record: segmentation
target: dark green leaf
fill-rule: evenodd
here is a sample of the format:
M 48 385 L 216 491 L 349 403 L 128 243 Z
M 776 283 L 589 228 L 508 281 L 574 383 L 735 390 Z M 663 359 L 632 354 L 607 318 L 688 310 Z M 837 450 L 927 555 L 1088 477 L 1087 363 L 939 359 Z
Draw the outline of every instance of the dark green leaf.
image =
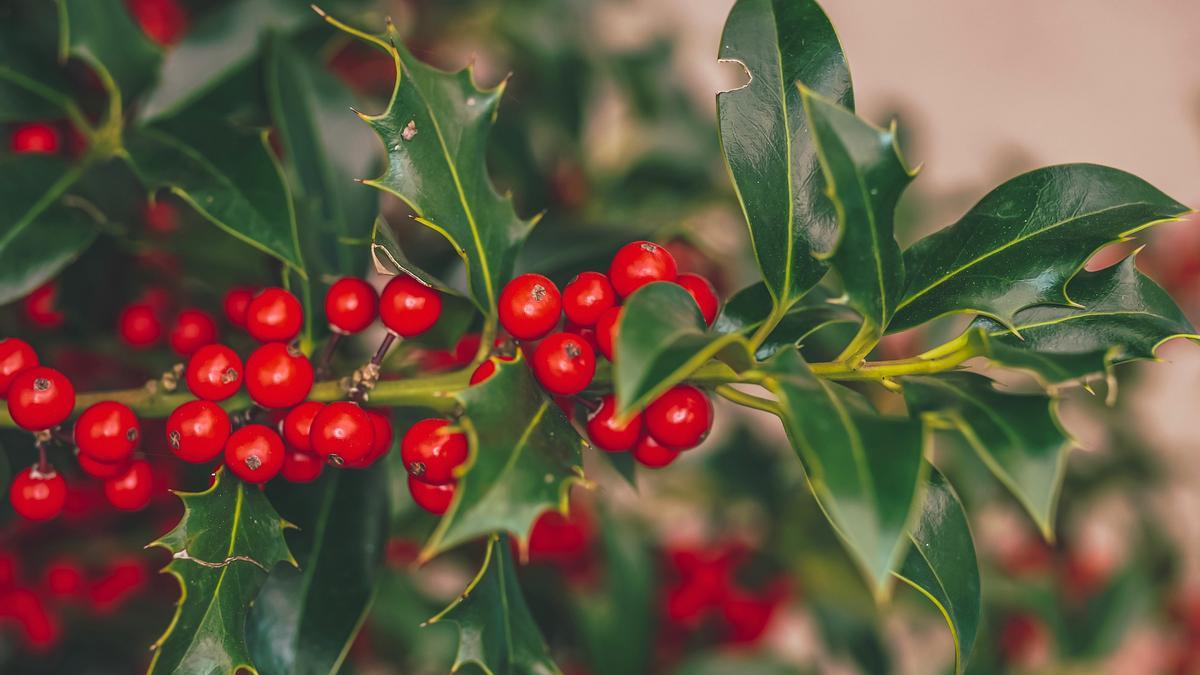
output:
M 961 372 L 903 379 L 905 399 L 913 414 L 931 414 L 959 432 L 1001 482 L 1007 487 L 1028 511 L 1048 539 L 1053 538 L 1054 513 L 1065 470 L 1067 456 L 1072 443 L 1056 417 L 1057 400 L 1042 394 L 1017 394 L 998 391 L 989 378 L 973 373 Z
M 65 266 L 77 258 L 96 238 L 98 233 L 93 215 L 83 208 L 70 206 L 61 202 L 52 206 L 40 215 L 34 223 L 0 247 L 0 305 L 23 297 L 57 275 Z
M 183 591 L 173 622 L 156 643 L 149 673 L 228 674 L 242 667 L 256 673 L 246 642 L 246 618 L 251 605 L 272 568 L 278 563 L 295 564 L 282 535 L 287 523 L 280 518 L 261 490 L 226 474 L 222 468 L 215 474 L 211 488 L 201 493 L 178 493 L 186 512 L 177 527 L 151 544 L 171 551 L 173 560 L 163 570 L 177 578 Z
M 384 142 L 389 158 L 384 175 L 366 183 L 399 197 L 417 213 L 417 220 L 444 235 L 465 263 L 472 297 L 484 313 L 492 316 L 502 286 L 510 279 L 518 252 L 536 221 L 519 219 L 509 198 L 497 194 L 489 178 L 485 159 L 487 140 L 506 83 L 485 91 L 474 84 L 471 67 L 455 73 L 440 71 L 418 61 L 400 43 L 394 28 L 390 26 L 386 40 L 354 32 L 391 54 L 399 77 L 387 108 L 382 114 L 364 117 Z
M 918 519 L 910 531 L 912 545 L 903 563 L 895 574 L 934 603 L 947 622 L 954 640 L 956 673 L 962 673 L 971 655 L 981 619 L 981 598 L 979 569 L 973 540 L 964 509 L 955 491 L 942 474 L 935 469 L 930 469 L 925 488 L 924 502 Z
M 908 282 L 892 326 L 895 330 L 908 328 L 952 312 L 975 312 L 1010 326 L 1017 311 L 1040 303 L 1073 304 L 1065 286 L 1094 252 L 1109 243 L 1124 240 L 1149 226 L 1174 219 L 1189 210 L 1138 177 L 1112 168 L 1087 164 L 1070 164 L 1039 169 L 1011 179 L 988 194 L 955 224 L 919 241 L 904 254 Z
M 267 492 L 283 516 L 300 528 L 290 535 L 290 547 L 299 561 L 299 569 L 283 566 L 273 569 L 255 602 L 248 628 L 249 647 L 255 663 L 263 672 L 274 674 L 328 674 L 337 673 L 372 601 L 388 533 L 389 517 L 386 464 L 381 462 L 366 470 L 327 470 L 317 483 L 300 485 L 276 481 Z
M 58 201 L 82 176 L 84 169 L 81 165 L 70 165 L 58 157 L 47 155 L 19 156 L 0 156 L 0 249 L 6 247 L 36 221 L 38 217 Z
M 757 360 L 766 360 L 783 348 L 799 347 L 813 334 L 829 326 L 841 324 L 857 324 L 861 320 L 856 312 L 843 305 L 830 302 L 833 298 L 823 287 L 816 287 L 791 307 L 754 353 Z M 712 328 L 714 332 L 722 334 L 737 332 L 748 338 L 761 327 L 772 310 L 772 299 L 764 283 L 759 282 L 736 293 L 725 303 Z
M 452 502 L 421 554 L 422 561 L 458 544 L 495 532 L 511 532 L 522 542 L 526 541 L 533 523 L 542 512 L 556 508 L 565 512 L 570 488 L 583 479 L 581 452 L 584 443 L 561 410 L 536 382 L 522 355 L 512 361 L 497 360 L 497 372 L 486 380 L 456 394 L 465 412 L 457 421 L 469 438 L 470 457 L 464 468 Z
M 493 536 L 489 540 L 482 566 L 478 574 L 458 598 L 451 605 L 428 621 L 426 625 L 447 621 L 456 624 L 460 636 L 458 649 L 451 672 L 457 672 L 467 663 L 477 666 L 489 675 L 547 675 L 561 672 L 550 657 L 550 651 L 536 625 L 521 592 L 507 538 Z
M 681 381 L 714 357 L 719 357 L 738 370 L 748 368 L 753 361 L 747 341 L 737 332 L 721 334 L 708 330 L 698 307 L 686 290 L 672 282 L 656 282 L 642 287 L 627 299 L 622 310 L 614 357 L 614 389 L 620 411 L 641 409 L 660 394 Z
M 122 0 L 56 0 L 59 8 L 63 43 L 60 48 L 63 52 L 84 60 L 111 76 L 123 98 L 131 99 L 149 86 L 155 77 L 161 56 L 160 51 L 134 22 Z
M 10 0 L 0 4 L 0 121 L 21 121 L 59 117 L 73 104 L 73 85 L 68 75 L 58 62 L 56 44 L 59 36 L 57 11 L 52 3 L 38 0 Z
M 789 437 L 804 466 L 813 491 L 824 512 L 845 542 L 878 598 L 886 596 L 891 573 L 908 545 L 906 530 L 910 515 L 918 505 L 919 491 L 923 478 L 923 427 L 918 420 L 880 416 L 857 392 L 815 377 L 796 351 L 784 350 L 763 366 L 764 384 L 778 399 L 779 411 Z
M 376 220 L 371 237 L 371 248 L 374 267 L 378 273 L 392 276 L 407 275 L 429 287 L 435 288 L 444 294 L 457 295 L 457 292 L 436 276 L 429 273 L 410 260 L 395 237 L 391 225 L 381 217 Z
M 893 235 L 894 213 L 901 195 L 916 174 L 907 169 L 896 144 L 895 131 L 876 128 L 846 109 L 825 99 L 802 84 L 800 88 L 811 135 L 837 216 L 838 242 L 828 259 L 840 277 L 848 305 L 858 311 L 864 322 L 860 333 L 872 346 L 883 333 L 894 312 L 904 285 L 904 266 L 900 248 Z
M 800 82 L 831 100 L 852 110 L 853 100 L 849 70 L 833 27 L 815 0 L 738 0 L 729 14 L 722 37 L 719 59 L 740 63 L 746 68 L 748 81 L 744 86 L 717 95 L 719 130 L 726 162 L 746 218 L 759 266 L 776 305 L 786 309 L 822 278 L 826 267 L 813 254 L 832 251 L 837 237 L 836 213 L 824 192 L 826 188 L 796 83 Z
M 1152 359 L 1159 345 L 1168 340 L 1179 337 L 1195 337 L 1195 329 L 1168 293 L 1136 269 L 1135 257 L 1131 255 L 1118 264 L 1093 272 L 1083 271 L 1068 283 L 1068 294 L 1081 307 L 1039 306 L 1019 311 L 1012 322 L 1019 336 L 995 321 L 981 317 L 972 326 L 988 336 L 988 356 L 1000 365 L 1032 371 L 1045 382 L 1052 385 L 1109 372 L 1112 365 L 1140 359 Z

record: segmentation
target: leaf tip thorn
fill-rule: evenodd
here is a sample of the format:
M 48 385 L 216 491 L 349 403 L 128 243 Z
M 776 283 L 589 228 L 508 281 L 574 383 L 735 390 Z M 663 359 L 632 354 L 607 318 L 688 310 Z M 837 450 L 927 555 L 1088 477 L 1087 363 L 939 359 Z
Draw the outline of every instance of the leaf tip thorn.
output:
M 319 16 L 323 18 L 328 18 L 328 14 L 321 8 L 315 4 L 310 4 L 310 8 Z

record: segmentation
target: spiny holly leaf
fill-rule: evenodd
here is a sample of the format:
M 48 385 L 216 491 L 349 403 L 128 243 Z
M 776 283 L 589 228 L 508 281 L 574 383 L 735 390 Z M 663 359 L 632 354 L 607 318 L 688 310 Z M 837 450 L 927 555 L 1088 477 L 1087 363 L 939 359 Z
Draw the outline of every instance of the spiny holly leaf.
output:
M 459 597 L 451 605 L 422 625 L 430 625 L 445 621 L 456 624 L 459 632 L 459 645 L 451 672 L 457 672 L 465 665 L 475 665 L 488 675 L 547 675 L 560 673 L 522 595 L 507 537 L 491 536 L 488 542 L 483 563 L 479 572 Z
M 935 604 L 947 622 L 954 640 L 956 673 L 962 673 L 971 655 L 981 619 L 981 590 L 979 570 L 972 536 L 964 509 L 954 489 L 940 472 L 932 468 L 928 472 L 920 515 L 909 533 L 912 545 L 903 563 L 895 573 L 897 577 L 910 585 Z
M 932 415 L 959 432 L 1001 482 L 1008 488 L 1031 515 L 1047 539 L 1053 539 L 1054 513 L 1064 474 L 1068 452 L 1073 444 L 1056 417 L 1057 400 L 1041 394 L 1017 394 L 998 391 L 989 378 L 973 373 L 961 372 L 903 379 L 905 399 L 912 413 Z
M 814 91 L 847 108 L 854 108 L 849 70 L 833 27 L 815 0 L 738 0 L 727 17 L 718 58 L 744 65 L 749 81 L 740 88 L 717 94 L 719 132 L 725 159 L 749 227 L 755 253 L 767 287 L 779 308 L 789 307 L 824 276 L 825 266 L 812 255 L 833 250 L 837 235 L 836 213 L 825 195 L 825 183 L 810 135 L 797 82 L 803 82 Z
M 910 515 L 918 505 L 919 489 L 923 479 L 923 435 L 921 423 L 915 419 L 885 417 L 875 412 L 859 394 L 842 386 L 815 377 L 796 351 L 784 350 L 763 366 L 764 386 L 776 395 L 785 430 L 802 462 L 816 498 L 864 574 L 877 598 L 887 597 L 890 576 L 909 543 L 905 534 Z
M 781 349 L 801 347 L 808 337 L 829 326 L 843 324 L 857 324 L 860 320 L 859 314 L 844 305 L 831 303 L 832 295 L 818 285 L 791 307 L 757 349 L 754 356 L 759 360 L 767 360 Z M 762 326 L 772 309 L 772 300 L 765 283 L 759 282 L 736 293 L 726 302 L 713 326 L 713 331 L 721 334 L 737 332 L 748 338 Z
M 82 59 L 112 78 L 124 99 L 132 98 L 147 88 L 155 77 L 161 56 L 160 50 L 135 23 L 122 0 L 56 0 L 59 10 L 61 37 L 60 52 Z
M 581 451 L 584 443 L 561 410 L 536 382 L 521 353 L 512 361 L 496 360 L 497 370 L 490 378 L 457 394 L 464 411 L 458 422 L 469 438 L 470 456 L 462 472 L 453 500 L 421 554 L 422 562 L 458 544 L 495 532 L 511 532 L 524 544 L 535 520 L 542 512 L 556 508 L 565 513 L 570 487 L 583 481 Z
M 1065 287 L 1094 252 L 1108 243 L 1129 239 L 1134 233 L 1158 223 L 1172 221 L 1189 209 L 1135 176 L 1109 167 L 1087 164 L 1070 164 L 1039 169 L 1009 180 L 988 194 L 954 225 L 921 240 L 904 253 L 908 286 L 891 327 L 896 330 L 912 327 L 948 313 L 971 312 L 982 314 L 1010 327 L 1017 312 L 1029 306 L 1046 303 L 1074 304 Z
M 895 129 L 883 130 L 870 125 L 850 111 L 827 100 L 801 84 L 800 89 L 811 135 L 837 216 L 839 237 L 835 249 L 827 256 L 840 278 L 847 297 L 846 302 L 864 318 L 860 334 L 872 346 L 883 333 L 894 312 L 904 285 L 904 268 L 901 250 L 893 235 L 894 213 L 901 194 L 916 174 L 908 170 L 896 144 Z
M 708 330 L 698 306 L 685 289 L 671 282 L 655 282 L 639 289 L 628 298 L 622 309 L 617 340 L 614 349 L 614 389 L 620 411 L 639 410 L 660 394 L 681 381 L 712 358 L 719 357 L 738 370 L 748 368 L 753 361 L 748 344 L 741 334 L 735 332 L 723 334 Z
M 445 236 L 466 264 L 471 295 L 484 314 L 494 315 L 498 294 L 512 274 L 516 256 L 537 219 L 523 220 L 516 215 L 511 199 L 497 194 L 487 173 L 486 158 L 487 139 L 506 83 L 485 91 L 475 85 L 471 67 L 455 73 L 440 71 L 417 60 L 400 42 L 394 27 L 389 24 L 387 38 L 371 37 L 328 18 L 329 22 L 389 52 L 396 66 L 397 81 L 386 111 L 378 115 L 363 116 L 384 142 L 389 163 L 382 177 L 364 182 L 399 197 L 416 212 L 419 221 Z
M 289 535 L 290 547 L 299 561 L 299 569 L 280 565 L 272 570 L 256 599 L 247 630 L 249 646 L 255 665 L 266 673 L 337 673 L 373 599 L 389 528 L 387 468 L 382 462 L 367 470 L 326 471 L 316 484 L 297 485 L 275 480 L 267 494 L 283 516 L 300 527 Z
M 278 562 L 295 564 L 282 535 L 287 523 L 281 519 L 261 490 L 226 474 L 222 468 L 214 476 L 212 486 L 200 493 L 177 493 L 185 506 L 185 515 L 173 530 L 151 544 L 171 551 L 173 559 L 163 570 L 177 578 L 183 590 L 173 621 L 156 643 L 149 673 L 231 673 L 241 668 L 257 674 L 246 643 L 246 616 L 268 573 Z
M 988 356 L 997 364 L 1031 371 L 1045 382 L 1054 385 L 1110 371 L 1113 365 L 1140 359 L 1152 359 L 1159 345 L 1178 336 L 1196 339 L 1195 329 L 1168 293 L 1136 269 L 1135 256 L 1130 255 L 1118 264 L 1093 272 L 1083 271 L 1068 283 L 1068 294 L 1081 307 L 1038 306 L 1023 310 L 1014 317 L 1013 324 L 1019 336 L 995 321 L 981 317 L 971 327 L 984 331 L 988 338 Z

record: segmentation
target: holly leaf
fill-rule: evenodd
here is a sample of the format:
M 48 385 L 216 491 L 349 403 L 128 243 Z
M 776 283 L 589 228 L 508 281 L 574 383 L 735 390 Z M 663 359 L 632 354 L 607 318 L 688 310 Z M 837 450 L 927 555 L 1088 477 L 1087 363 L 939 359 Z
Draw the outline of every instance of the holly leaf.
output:
M 386 464 L 381 462 L 366 470 L 326 471 L 316 484 L 296 485 L 275 480 L 267 492 L 283 516 L 300 527 L 288 536 L 290 547 L 299 562 L 299 569 L 282 566 L 274 568 L 255 601 L 247 629 L 250 651 L 256 665 L 266 673 L 337 673 L 372 603 L 389 529 Z
M 518 252 L 538 219 L 523 220 L 517 216 L 510 198 L 500 196 L 493 187 L 486 166 L 486 144 L 506 82 L 486 91 L 475 85 L 472 67 L 454 73 L 437 70 L 417 60 L 400 42 L 394 26 L 389 25 L 385 38 L 366 35 L 326 16 L 332 24 L 388 52 L 396 65 L 397 81 L 387 108 L 381 114 L 360 116 L 377 132 L 387 151 L 388 163 L 384 175 L 364 183 L 399 197 L 416 213 L 418 221 L 443 235 L 466 264 L 470 293 L 484 315 L 493 316 L 500 289 L 511 277 Z
M 1068 164 L 1039 169 L 1012 179 L 993 190 L 955 224 L 919 241 L 904 253 L 908 282 L 891 327 L 894 331 L 909 328 L 952 312 L 971 312 L 985 315 L 1010 328 L 1018 311 L 1033 305 L 1051 303 L 1078 307 L 1067 292 L 1067 285 L 1094 252 L 1110 243 L 1127 240 L 1136 233 L 1155 224 L 1173 221 L 1189 209 L 1134 175 L 1110 168 L 1091 164 Z
M 10 0 L 0 5 L 0 121 L 21 121 L 59 117 L 73 105 L 73 85 L 68 75 L 58 62 L 55 46 L 59 33 L 57 12 L 51 3 L 33 0 Z
M 719 357 L 737 370 L 749 368 L 753 361 L 748 342 L 737 332 L 721 334 L 709 330 L 697 305 L 685 289 L 673 282 L 655 282 L 639 289 L 627 299 L 622 309 L 614 353 L 614 389 L 620 411 L 639 410 L 669 388 L 682 381 L 712 358 Z
M 834 297 L 818 285 L 790 308 L 755 351 L 755 358 L 761 361 L 769 359 L 781 349 L 801 347 L 810 336 L 830 326 L 842 324 L 859 324 L 860 318 L 857 313 L 844 305 L 830 302 Z M 748 339 L 762 326 L 772 309 L 772 300 L 765 283 L 759 282 L 736 293 L 726 302 L 711 329 L 718 334 L 738 332 Z
M 903 381 L 905 400 L 913 414 L 931 415 L 959 433 L 996 477 L 1009 489 L 1031 516 L 1047 539 L 1052 539 L 1055 510 L 1065 472 L 1067 456 L 1073 443 L 1059 422 L 1056 414 L 1057 400 L 1042 394 L 1017 394 L 998 391 L 989 378 L 974 373 L 960 372 L 918 377 L 906 377 Z
M 173 621 L 155 645 L 148 673 L 231 673 L 241 668 L 257 674 L 246 643 L 246 616 L 269 571 L 278 563 L 295 564 L 282 534 L 288 523 L 281 519 L 261 490 L 218 470 L 209 489 L 198 493 L 177 493 L 185 507 L 184 516 L 174 529 L 148 546 L 158 546 L 172 552 L 172 560 L 163 571 L 176 577 L 183 591 Z
M 878 599 L 888 595 L 891 570 L 895 568 L 909 543 L 905 532 L 911 515 L 917 507 L 924 472 L 922 424 L 916 419 L 885 417 L 874 411 L 863 397 L 852 390 L 816 377 L 796 351 L 784 350 L 762 366 L 763 385 L 777 397 L 780 416 L 790 440 L 802 462 L 812 490 L 829 521 L 844 542 Z
M 801 96 L 814 146 L 837 214 L 838 241 L 831 254 L 817 253 L 818 257 L 827 258 L 840 277 L 848 304 L 864 318 L 860 334 L 871 346 L 876 343 L 890 320 L 904 287 L 904 266 L 900 248 L 894 237 L 894 213 L 901 195 L 916 174 L 906 167 L 896 141 L 895 126 L 885 131 L 873 126 L 846 109 L 825 99 L 801 83 Z
M 758 264 L 775 304 L 782 309 L 790 306 L 823 277 L 826 267 L 813 254 L 832 251 L 837 237 L 837 215 L 825 194 L 826 186 L 796 83 L 803 82 L 815 92 L 849 109 L 854 109 L 849 70 L 832 25 L 814 0 L 738 0 L 729 13 L 722 36 L 719 60 L 740 63 L 747 71 L 748 82 L 743 87 L 717 94 L 718 123 L 724 157 L 747 222 Z
M 422 625 L 432 625 L 444 621 L 455 624 L 459 632 L 459 644 L 451 672 L 458 672 L 465 665 L 475 665 L 488 675 L 544 675 L 560 673 L 522 595 L 507 539 L 493 535 L 489 540 L 480 571 L 458 598 L 451 605 Z
M 60 33 L 60 53 L 64 56 L 68 54 L 83 60 L 112 78 L 122 96 L 129 100 L 143 91 L 152 83 L 156 75 L 162 52 L 134 22 L 122 0 L 56 0 L 59 11 Z
M 37 221 L 0 247 L 0 305 L 22 298 L 54 277 L 93 243 L 98 235 L 93 213 L 78 206 L 70 206 L 61 202 L 50 207 L 38 217 Z
M 934 603 L 947 622 L 954 640 L 956 673 L 962 674 L 972 652 L 982 615 L 980 576 L 973 539 L 964 509 L 954 489 L 940 472 L 931 468 L 928 473 L 920 515 L 908 534 L 912 544 L 904 561 L 894 574 Z
M 498 369 L 490 378 L 455 394 L 464 411 L 458 422 L 469 439 L 470 457 L 464 466 L 452 501 L 419 557 L 423 562 L 458 544 L 495 532 L 511 532 L 523 546 L 536 519 L 542 512 L 556 508 L 566 514 L 569 490 L 574 484 L 584 482 L 581 451 L 585 444 L 558 406 L 536 382 L 521 352 L 514 361 L 495 360 Z
M 987 337 L 988 357 L 1000 365 L 1031 371 L 1047 384 L 1055 385 L 1101 373 L 1110 375 L 1113 365 L 1141 359 L 1154 359 L 1157 348 L 1166 341 L 1181 337 L 1196 339 L 1195 329 L 1167 292 L 1137 270 L 1133 254 L 1119 263 L 1098 271 L 1079 273 L 1068 285 L 1068 293 L 1080 307 L 1037 306 L 1016 313 L 1011 330 L 993 320 L 980 316 L 971 327 L 982 331 Z

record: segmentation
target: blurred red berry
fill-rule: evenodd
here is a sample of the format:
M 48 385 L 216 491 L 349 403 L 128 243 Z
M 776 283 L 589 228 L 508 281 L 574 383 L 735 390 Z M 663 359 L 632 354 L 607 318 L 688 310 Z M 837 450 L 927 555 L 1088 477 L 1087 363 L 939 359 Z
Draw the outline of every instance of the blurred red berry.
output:
M 254 290 L 246 287 L 235 287 L 226 293 L 223 300 L 223 310 L 227 321 L 232 325 L 241 328 L 245 328 L 248 308 L 255 295 Z
M 185 309 L 179 313 L 169 336 L 169 344 L 176 353 L 181 356 L 189 356 L 204 346 L 214 343 L 217 337 L 217 331 L 215 319 L 207 312 L 196 309 Z
M 602 314 L 595 327 L 595 339 L 600 351 L 609 361 L 613 361 L 617 339 L 618 324 L 621 314 L 621 307 L 612 307 Z
M 0 341 L 0 398 L 5 397 L 16 374 L 28 368 L 39 365 L 39 361 L 36 353 L 30 345 L 24 341 L 16 338 L 8 338 Z
M 639 439 L 632 452 L 636 461 L 649 468 L 662 468 L 672 463 L 679 456 L 680 451 L 662 445 L 648 434 L 644 434 Z
M 143 218 L 148 229 L 154 234 L 165 235 L 174 233 L 178 228 L 178 211 L 172 203 L 159 200 L 151 202 L 147 202 L 143 210 Z
M 149 463 L 139 459 L 129 463 L 123 472 L 105 481 L 104 486 L 104 495 L 108 502 L 116 508 L 125 511 L 135 511 L 143 509 L 149 504 L 153 493 L 153 476 Z
M 160 45 L 167 46 L 177 43 L 183 36 L 187 29 L 188 19 L 184 6 L 177 0 L 126 0 L 126 6 L 144 33 L 152 40 Z
M 22 306 L 25 317 L 33 326 L 43 329 L 51 329 L 59 327 L 65 323 L 65 314 L 57 309 L 57 284 L 52 280 L 32 291 L 23 299 Z
M 13 153 L 24 154 L 50 154 L 57 153 L 62 145 L 61 133 L 52 125 L 42 122 L 31 122 L 17 125 L 11 133 L 10 142 L 10 148 Z
M 163 329 L 159 316 L 159 312 L 152 306 L 144 303 L 134 303 L 124 308 L 118 316 L 118 333 L 125 344 L 135 348 L 146 348 L 154 345 L 162 339 Z
M 285 480 L 294 483 L 309 483 L 315 481 L 322 473 L 325 463 L 321 457 L 313 453 L 289 448 L 285 452 L 284 462 L 281 470 L 281 474 Z
M 696 302 L 707 325 L 711 326 L 718 314 L 720 306 L 720 301 L 712 284 L 706 279 L 700 275 L 687 273 L 678 275 L 675 282 L 686 290 Z
M 452 483 L 441 485 L 434 485 L 420 481 L 410 473 L 408 480 L 408 486 L 415 503 L 425 510 L 435 515 L 443 515 L 447 510 L 453 498 L 456 485 Z

